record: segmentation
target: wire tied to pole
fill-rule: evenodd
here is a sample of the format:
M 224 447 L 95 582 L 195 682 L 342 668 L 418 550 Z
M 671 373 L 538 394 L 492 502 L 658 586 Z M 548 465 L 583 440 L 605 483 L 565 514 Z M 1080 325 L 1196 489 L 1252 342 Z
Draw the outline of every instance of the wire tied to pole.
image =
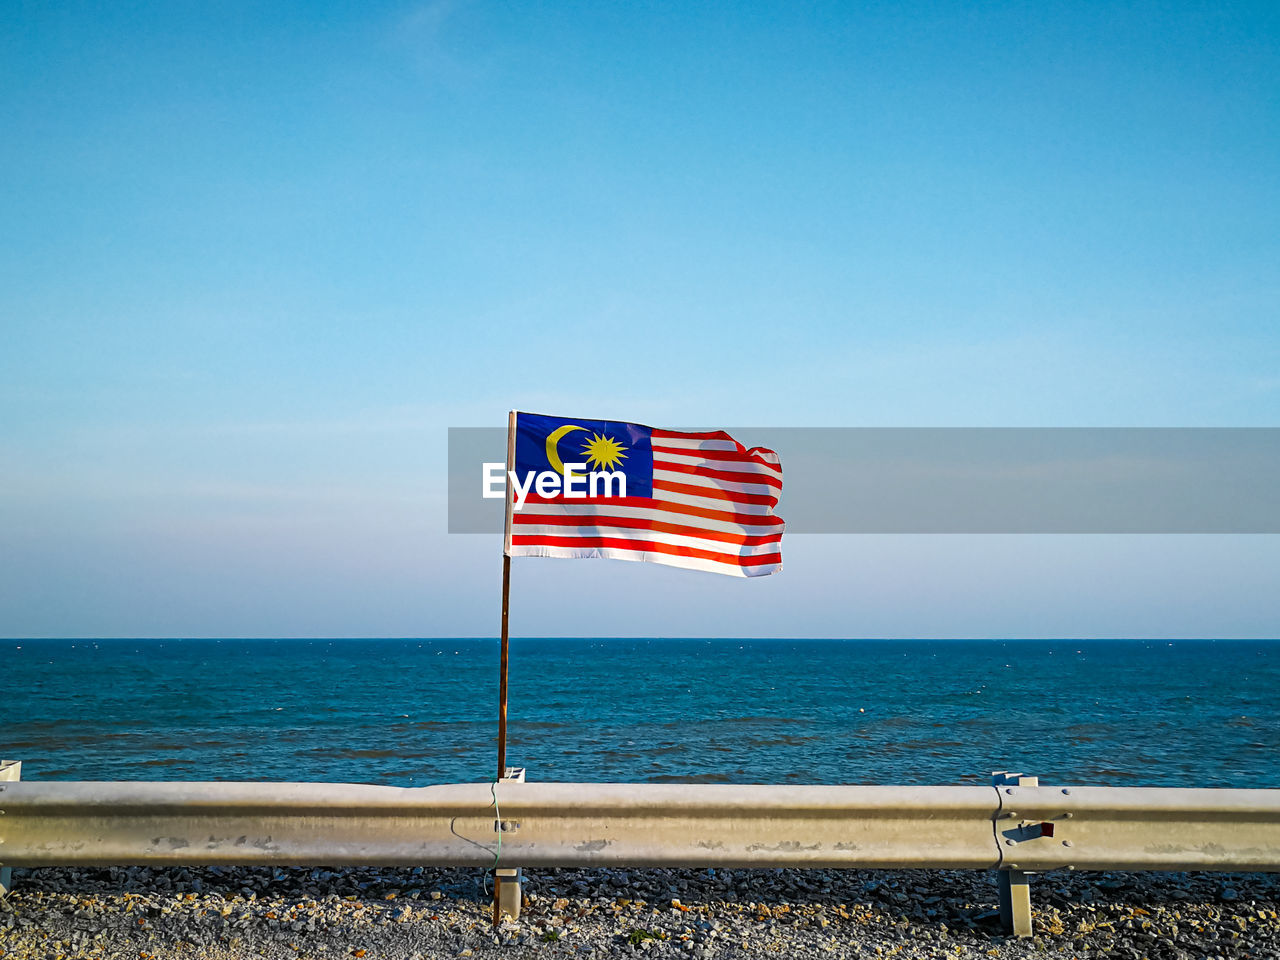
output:
M 494 863 L 492 869 L 497 869 L 501 855 L 502 843 L 502 824 L 500 810 L 496 793 L 496 787 L 499 779 L 495 778 L 491 781 L 491 789 L 492 805 L 495 811 L 495 825 L 497 838 Z

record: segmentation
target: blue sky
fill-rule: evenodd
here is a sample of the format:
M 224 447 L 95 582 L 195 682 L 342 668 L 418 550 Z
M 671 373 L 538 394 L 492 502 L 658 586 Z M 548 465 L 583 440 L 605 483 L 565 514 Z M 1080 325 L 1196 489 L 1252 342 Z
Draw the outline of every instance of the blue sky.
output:
M 498 541 L 444 534 L 445 428 L 502 424 L 509 408 L 679 426 L 1280 426 L 1280 9 L 1270 4 L 442 4 L 9 4 L 0 26 L 0 635 L 485 635 L 497 629 Z M 518 561 L 512 629 L 531 635 L 1108 636 L 1278 636 L 1277 537 L 914 537 L 789 537 L 783 574 L 751 584 L 621 562 Z

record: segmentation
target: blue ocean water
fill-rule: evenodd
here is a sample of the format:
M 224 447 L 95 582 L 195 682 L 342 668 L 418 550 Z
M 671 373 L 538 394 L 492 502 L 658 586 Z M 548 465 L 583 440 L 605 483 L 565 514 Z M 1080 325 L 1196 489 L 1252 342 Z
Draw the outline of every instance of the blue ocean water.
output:
M 509 764 L 527 766 L 529 779 L 572 781 L 871 783 L 982 783 L 995 768 L 1038 774 L 1043 782 L 1107 785 L 1280 787 L 1280 643 L 1232 641 L 867 641 L 690 639 L 578 640 L 517 638 L 511 642 Z M 414 786 L 489 779 L 495 766 L 498 647 L 496 640 L 0 640 L 0 757 L 24 760 L 24 779 L 208 779 L 361 782 Z

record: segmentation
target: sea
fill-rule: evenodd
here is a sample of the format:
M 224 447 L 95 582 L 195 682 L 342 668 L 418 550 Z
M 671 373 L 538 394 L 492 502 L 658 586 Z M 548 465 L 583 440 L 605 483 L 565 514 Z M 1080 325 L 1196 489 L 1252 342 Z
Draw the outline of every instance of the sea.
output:
M 1280 642 L 1221 640 L 1085 640 L 515 639 L 510 644 L 508 764 L 526 767 L 528 780 L 838 784 L 988 784 L 995 769 L 1038 775 L 1043 784 L 1280 788 Z M 23 780 L 232 780 L 354 782 L 406 786 L 485 781 L 495 775 L 500 647 L 494 639 L 0 640 L 0 758 L 23 760 Z

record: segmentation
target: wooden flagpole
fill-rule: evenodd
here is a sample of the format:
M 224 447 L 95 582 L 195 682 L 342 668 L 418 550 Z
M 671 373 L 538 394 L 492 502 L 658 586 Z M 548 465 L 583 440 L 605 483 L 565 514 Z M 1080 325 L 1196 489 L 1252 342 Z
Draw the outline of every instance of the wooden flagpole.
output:
M 508 625 L 509 609 L 510 557 L 504 554 L 503 565 L 501 619 L 501 636 L 498 735 L 497 768 L 498 780 L 505 776 L 506 764 L 506 742 L 508 679 L 509 637 Z
M 515 466 L 515 447 L 516 411 L 510 411 L 508 420 L 506 497 L 505 502 L 500 647 L 499 707 L 498 720 L 497 769 L 496 779 L 501 780 L 506 772 L 507 708 L 508 688 L 509 634 L 509 595 L 511 559 L 510 555 L 512 516 L 514 493 L 510 478 Z M 494 876 L 493 923 L 496 927 L 500 922 L 500 889 L 501 881 L 495 869 Z
M 516 412 L 509 412 L 507 446 L 507 470 L 504 529 L 501 620 L 497 779 L 504 778 L 506 768 L 506 742 L 509 644 L 509 620 L 510 556 L 513 501 L 515 496 L 509 476 L 515 467 L 515 444 Z

